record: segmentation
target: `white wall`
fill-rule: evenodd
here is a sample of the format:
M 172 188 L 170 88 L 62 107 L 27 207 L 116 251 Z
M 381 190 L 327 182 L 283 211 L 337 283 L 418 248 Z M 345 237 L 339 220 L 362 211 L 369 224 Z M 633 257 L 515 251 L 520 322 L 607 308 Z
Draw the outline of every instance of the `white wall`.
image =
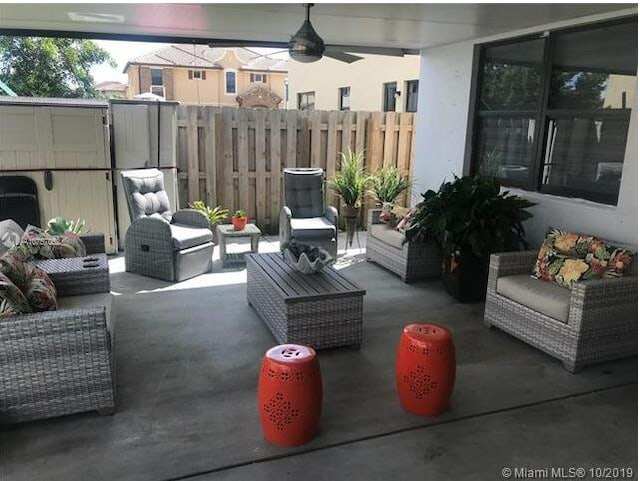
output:
M 420 199 L 419 193 L 429 188 L 437 189 L 444 179 L 450 180 L 452 174 L 463 175 L 464 156 L 470 96 L 473 50 L 475 44 L 552 28 L 558 28 L 577 23 L 563 22 L 562 24 L 546 25 L 497 37 L 481 39 L 442 46 L 422 50 L 416 148 L 414 166 L 414 199 Z M 637 245 L 638 220 L 637 205 L 638 193 L 637 104 L 632 110 L 618 206 L 609 206 L 583 200 L 566 198 L 513 189 L 510 189 L 538 204 L 531 210 L 535 217 L 526 223 L 527 239 L 531 245 L 538 245 L 548 225 L 564 229 L 587 232 L 611 240 Z M 581 18 L 581 22 L 614 18 L 613 14 Z
M 466 127 L 468 114 L 473 52 L 473 43 L 465 42 L 421 51 L 420 86 L 418 104 L 417 131 L 414 165 L 414 199 L 420 199 L 418 194 L 428 189 L 436 190 L 445 179 L 449 180 L 453 174 L 462 175 L 465 146 Z

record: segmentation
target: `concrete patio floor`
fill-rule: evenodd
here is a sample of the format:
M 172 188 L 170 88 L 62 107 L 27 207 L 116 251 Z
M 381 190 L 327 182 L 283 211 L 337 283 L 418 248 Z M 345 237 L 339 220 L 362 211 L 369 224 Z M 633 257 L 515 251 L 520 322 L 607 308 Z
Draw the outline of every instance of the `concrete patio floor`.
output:
M 564 370 L 561 363 L 498 330 L 482 327 L 483 304 L 458 304 L 445 294 L 438 280 L 407 285 L 377 265 L 364 262 L 361 250 L 353 249 L 337 265 L 349 277 L 366 289 L 363 345 L 360 350 L 336 349 L 319 352 L 325 392 L 320 434 L 309 444 L 295 449 L 278 448 L 263 441 L 256 406 L 256 384 L 261 356 L 275 341 L 245 300 L 246 271 L 241 267 L 223 270 L 217 260 L 211 273 L 175 285 L 123 272 L 123 257 L 111 258 L 116 324 L 115 328 L 118 413 L 105 417 L 90 413 L 0 428 L 0 480 L 52 480 L 277 480 L 289 479 L 336 480 L 441 479 L 500 480 L 502 468 L 529 467 L 534 468 L 608 466 L 637 468 L 637 358 L 593 366 L 573 375 Z M 396 344 L 403 325 L 412 322 L 435 322 L 449 327 L 454 335 L 458 363 L 457 379 L 450 410 L 438 418 L 416 417 L 401 411 L 395 392 L 394 363 Z M 277 242 L 272 237 L 261 241 L 260 251 L 277 251 Z

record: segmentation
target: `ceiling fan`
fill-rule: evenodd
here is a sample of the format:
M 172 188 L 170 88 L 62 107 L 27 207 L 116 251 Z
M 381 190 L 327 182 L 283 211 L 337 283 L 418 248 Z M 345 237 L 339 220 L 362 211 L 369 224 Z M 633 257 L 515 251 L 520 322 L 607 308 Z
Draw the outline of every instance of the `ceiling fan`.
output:
M 343 62 L 350 63 L 363 59 L 363 57 L 351 54 L 353 53 L 372 54 L 394 56 L 403 56 L 407 54 L 417 54 L 417 51 L 397 48 L 352 46 L 325 44 L 323 40 L 314 29 L 310 21 L 310 8 L 315 4 L 304 4 L 306 11 L 306 18 L 299 30 L 290 38 L 289 42 L 247 41 L 231 41 L 225 40 L 208 42 L 210 47 L 254 47 L 283 48 L 282 52 L 287 51 L 292 59 L 300 62 L 307 63 L 318 61 L 324 56 Z M 264 56 L 273 55 L 273 53 Z

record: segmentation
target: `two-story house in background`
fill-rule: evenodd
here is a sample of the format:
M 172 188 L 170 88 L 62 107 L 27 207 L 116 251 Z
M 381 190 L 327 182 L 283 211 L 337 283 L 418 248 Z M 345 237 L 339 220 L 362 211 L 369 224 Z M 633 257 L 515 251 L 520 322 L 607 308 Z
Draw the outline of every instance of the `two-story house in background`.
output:
M 128 97 L 133 98 L 137 95 L 150 92 L 168 100 L 207 105 L 245 107 L 286 108 L 287 60 L 269 57 L 245 48 L 213 48 L 203 45 L 181 45 L 174 45 L 131 59 L 125 66 L 124 71 L 128 76 Z
M 327 57 L 312 63 L 291 62 L 289 66 L 288 85 L 290 95 L 286 108 L 305 110 L 331 110 L 417 112 L 417 106 L 420 71 L 420 56 L 410 55 L 399 57 L 364 54 L 356 54 L 363 58 L 350 64 Z

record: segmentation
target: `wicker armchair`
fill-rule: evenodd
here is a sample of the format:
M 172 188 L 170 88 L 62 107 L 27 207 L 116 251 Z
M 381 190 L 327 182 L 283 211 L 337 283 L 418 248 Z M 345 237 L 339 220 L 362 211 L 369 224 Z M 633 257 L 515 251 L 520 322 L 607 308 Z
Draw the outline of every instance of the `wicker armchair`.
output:
M 368 213 L 366 251 L 365 256 L 367 261 L 374 262 L 397 274 L 406 283 L 421 279 L 440 276 L 442 267 L 442 260 L 441 251 L 435 243 L 404 243 L 404 234 L 393 229 L 380 220 L 381 209 L 371 209 Z
M 164 181 L 162 172 L 156 169 L 148 169 L 121 172 L 122 178 L 132 222 L 125 236 L 125 265 L 126 271 L 170 281 L 181 281 L 210 271 L 214 246 L 213 237 L 208 220 L 202 212 L 190 209 L 184 209 L 173 213 L 169 211 L 169 200 L 164 188 Z
M 279 230 L 279 238 L 281 247 L 292 239 L 302 243 L 310 244 L 326 249 L 335 260 L 337 256 L 338 213 L 336 207 L 324 205 L 324 174 L 322 169 L 316 168 L 293 168 L 284 170 L 285 206 L 281 208 Z
M 530 274 L 537 257 L 537 251 L 527 251 L 491 255 L 485 311 L 485 323 L 487 327 L 495 326 L 504 331 L 562 361 L 567 371 L 574 372 L 589 364 L 635 355 L 637 351 L 637 338 L 638 310 L 637 297 L 638 281 L 636 275 L 577 283 L 569 290 L 555 284 L 531 278 Z M 524 296 L 533 296 L 533 301 L 538 303 L 537 309 L 514 300 L 513 287 L 514 283 L 520 284 Z

